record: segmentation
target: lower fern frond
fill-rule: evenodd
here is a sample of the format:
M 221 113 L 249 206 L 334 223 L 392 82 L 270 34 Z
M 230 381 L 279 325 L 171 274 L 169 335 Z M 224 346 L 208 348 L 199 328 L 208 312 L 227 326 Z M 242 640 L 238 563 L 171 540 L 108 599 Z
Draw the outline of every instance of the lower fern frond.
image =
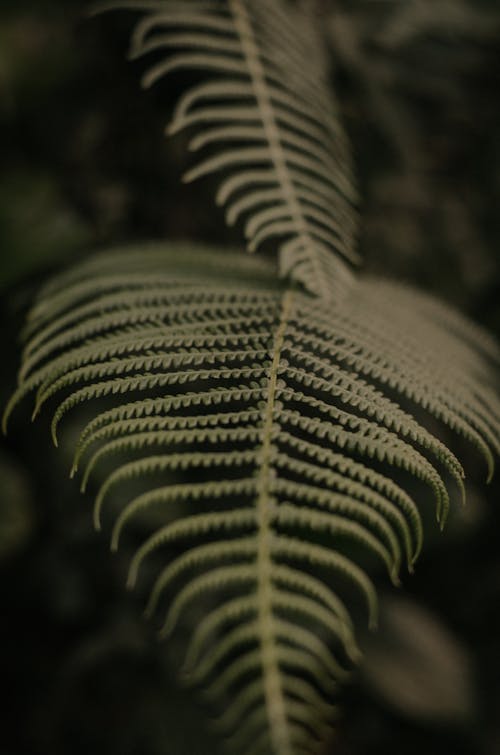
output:
M 139 531 L 142 540 L 131 562 L 128 583 L 131 588 L 141 577 L 152 582 L 147 614 L 159 616 L 162 636 L 177 632 L 187 637 L 183 679 L 203 688 L 211 704 L 223 714 L 216 725 L 233 752 L 261 755 L 317 754 L 330 734 L 337 685 L 360 658 L 353 622 L 361 599 L 372 627 L 376 623 L 377 599 L 368 573 L 382 565 L 396 583 L 403 558 L 411 569 L 422 547 L 423 529 L 420 510 L 429 489 L 443 525 L 453 495 L 463 496 L 463 466 L 447 445 L 447 427 L 468 441 L 483 454 L 490 477 L 499 448 L 500 410 L 495 383 L 499 354 L 495 344 L 458 315 L 425 296 L 394 283 L 369 279 L 356 283 L 349 297 L 324 302 L 275 280 L 273 268 L 264 260 L 174 246 L 120 251 L 95 257 L 54 280 L 42 291 L 29 319 L 19 386 L 6 410 L 4 425 L 15 405 L 29 393 L 35 393 L 35 414 L 47 404 L 53 406 L 53 439 L 67 414 L 88 403 L 92 417 L 81 430 L 72 471 L 83 470 L 83 488 L 93 479 L 98 485 L 94 515 L 96 524 L 112 525 L 112 548 L 118 547 L 123 531 Z

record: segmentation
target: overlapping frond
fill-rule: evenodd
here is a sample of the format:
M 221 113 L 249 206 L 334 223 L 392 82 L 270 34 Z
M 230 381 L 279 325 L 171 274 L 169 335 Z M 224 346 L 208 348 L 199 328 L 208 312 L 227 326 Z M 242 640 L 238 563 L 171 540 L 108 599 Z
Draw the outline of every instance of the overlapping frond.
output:
M 463 467 L 438 434 L 446 425 L 481 451 L 490 476 L 499 447 L 500 411 L 492 367 L 500 360 L 496 344 L 449 309 L 407 288 L 381 280 L 360 280 L 352 298 L 328 303 L 275 280 L 270 262 L 240 255 L 155 247 L 99 255 L 56 279 L 43 290 L 28 320 L 20 382 L 4 419 L 27 393 L 35 393 L 35 412 L 52 405 L 54 439 L 65 416 L 83 404 L 88 404 L 74 459 L 73 473 L 81 469 L 84 486 L 93 480 L 98 484 L 94 514 L 97 526 L 111 526 L 112 546 L 117 548 L 125 531 L 139 530 L 142 541 L 130 565 L 129 585 L 150 580 L 149 614 L 159 616 L 162 636 L 180 630 L 187 638 L 183 678 L 202 687 L 211 703 L 223 713 L 217 724 L 234 752 L 279 755 L 319 752 L 330 731 L 335 690 L 359 655 L 351 616 L 359 596 L 373 625 L 376 620 L 376 596 L 367 571 L 382 564 L 396 584 L 403 560 L 411 568 L 423 543 L 420 506 L 432 497 L 440 523 L 445 521 L 451 495 L 463 495 Z
M 167 57 L 160 57 L 144 77 L 146 87 L 173 72 L 186 69 L 201 71 L 204 80 L 187 91 L 178 101 L 168 132 L 173 135 L 189 127 L 195 131 L 189 149 L 203 156 L 184 176 L 185 182 L 216 173 L 222 176 L 216 199 L 225 209 L 229 226 L 242 219 L 249 251 L 256 251 L 263 243 L 279 240 L 281 275 L 297 282 L 319 296 L 343 295 L 351 278 L 349 265 L 359 261 L 355 248 L 356 214 L 353 208 L 356 200 L 349 147 L 341 126 L 328 79 L 328 57 L 314 18 L 286 0 L 181 0 L 120 0 L 104 4 L 103 8 L 127 8 L 147 12 L 133 33 L 131 51 L 132 58 L 167 52 Z

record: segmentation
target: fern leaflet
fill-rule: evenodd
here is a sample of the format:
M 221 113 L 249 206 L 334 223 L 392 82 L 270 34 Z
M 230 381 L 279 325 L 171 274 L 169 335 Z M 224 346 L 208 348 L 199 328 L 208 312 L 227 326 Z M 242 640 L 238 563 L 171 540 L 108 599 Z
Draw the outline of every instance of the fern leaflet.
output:
M 88 402 L 93 418 L 85 420 L 75 453 L 72 473 L 83 470 L 83 487 L 98 480 L 94 517 L 97 526 L 110 526 L 112 549 L 118 548 L 125 532 L 138 531 L 142 540 L 130 564 L 129 588 L 140 579 L 151 583 L 147 614 L 159 616 L 162 636 L 178 632 L 188 637 L 182 677 L 201 688 L 221 715 L 217 725 L 232 751 L 257 755 L 319 753 L 330 732 L 335 691 L 359 657 L 353 622 L 361 599 L 371 625 L 376 624 L 377 598 L 368 572 L 382 565 L 396 585 L 403 559 L 411 570 L 422 544 L 421 506 L 428 493 L 434 498 L 438 521 L 444 524 L 453 492 L 463 497 L 463 469 L 459 460 L 435 432 L 447 426 L 475 446 L 485 459 L 490 476 L 499 451 L 500 407 L 494 384 L 499 348 L 464 319 L 423 295 L 393 283 L 369 278 L 356 282 L 354 296 L 332 302 L 312 298 L 289 283 L 276 282 L 272 264 L 264 259 L 171 247 L 133 249 L 96 256 L 46 285 L 29 318 L 19 386 L 3 418 L 29 393 L 34 393 L 36 412 L 52 404 L 54 439 L 65 416 Z
M 142 80 L 147 87 L 175 71 L 189 69 L 211 74 L 208 79 L 188 90 L 179 100 L 168 133 L 175 134 L 189 127 L 197 132 L 188 145 L 192 152 L 210 152 L 183 176 L 186 182 L 215 173 L 223 173 L 216 197 L 217 203 L 225 207 L 227 224 L 232 225 L 242 218 L 249 251 L 280 238 L 280 275 L 297 282 L 317 296 L 343 296 L 352 279 L 349 264 L 357 264 L 359 260 L 355 247 L 356 222 L 354 181 L 349 149 L 328 82 L 328 59 L 321 34 L 312 15 L 282 0 L 251 2 L 246 0 L 208 1 L 191 0 L 159 2 L 121 0 L 103 4 L 103 9 L 124 8 L 148 12 L 136 26 L 132 39 L 131 58 L 167 50 L 171 54 L 154 64 Z

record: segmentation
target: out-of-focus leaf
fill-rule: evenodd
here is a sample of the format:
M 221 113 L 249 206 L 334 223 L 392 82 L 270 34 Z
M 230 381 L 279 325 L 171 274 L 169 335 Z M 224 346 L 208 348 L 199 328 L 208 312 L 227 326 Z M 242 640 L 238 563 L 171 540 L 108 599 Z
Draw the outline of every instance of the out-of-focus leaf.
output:
M 0 454 L 0 560 L 12 555 L 23 547 L 29 539 L 34 525 L 34 508 L 31 493 L 20 469 L 4 454 Z
M 31 274 L 56 261 L 70 256 L 85 244 L 88 234 L 84 225 L 71 208 L 66 204 L 53 180 L 47 176 L 28 173 L 6 174 L 0 180 L 0 288 L 13 283 L 25 274 Z
M 434 615 L 414 602 L 407 599 L 385 598 L 381 603 L 380 630 L 368 639 L 366 645 L 366 655 L 362 671 L 365 682 L 385 704 L 407 717 L 436 724 L 445 724 L 471 721 L 475 711 L 475 687 L 469 657 L 464 647 Z
M 50 6 L 45 2 L 36 4 L 31 10 L 25 2 L 16 4 L 15 13 L 3 0 L 0 10 L 3 14 L 0 26 L 0 114 L 16 112 L 21 105 L 31 107 L 53 89 L 62 80 L 72 74 L 77 59 L 68 34 L 68 28 L 61 20 L 50 16 Z

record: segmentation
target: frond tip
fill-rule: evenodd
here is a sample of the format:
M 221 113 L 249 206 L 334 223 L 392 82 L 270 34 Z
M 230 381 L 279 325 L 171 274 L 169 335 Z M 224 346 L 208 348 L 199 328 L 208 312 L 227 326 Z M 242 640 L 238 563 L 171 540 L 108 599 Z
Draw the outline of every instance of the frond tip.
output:
M 200 71 L 205 79 L 191 88 L 180 98 L 167 131 L 171 136 L 189 128 L 194 134 L 188 147 L 192 152 L 205 154 L 184 176 L 185 183 L 213 174 L 222 175 L 216 197 L 217 204 L 225 208 L 227 224 L 232 225 L 241 220 L 249 252 L 267 244 L 279 249 L 281 277 L 295 281 L 314 295 L 340 297 L 352 282 L 351 266 L 359 263 L 355 242 L 357 219 L 354 207 L 357 201 L 348 142 L 342 128 L 329 81 L 329 62 L 322 34 L 313 15 L 283 0 L 260 2 L 240 0 L 131 1 L 103 3 L 103 9 L 127 8 L 147 13 L 136 25 L 132 38 L 130 57 L 134 59 L 154 53 L 168 53 L 151 67 L 142 80 L 146 87 L 179 70 Z
M 371 627 L 377 622 L 377 598 L 368 572 L 383 568 L 396 583 L 403 560 L 411 568 L 422 546 L 421 505 L 434 498 L 438 520 L 443 524 L 454 493 L 463 491 L 463 466 L 437 434 L 446 427 L 473 444 L 491 466 L 499 452 L 500 408 L 494 384 L 499 348 L 466 321 L 427 297 L 396 284 L 374 279 L 359 280 L 351 298 L 327 303 L 277 281 L 271 263 L 242 255 L 172 246 L 133 249 L 96 256 L 50 283 L 41 293 L 29 318 L 19 385 L 4 417 L 28 394 L 35 394 L 36 407 L 52 406 L 54 434 L 65 416 L 88 404 L 71 471 L 83 470 L 83 486 L 94 479 L 98 485 L 94 514 L 97 525 L 111 526 L 112 548 L 118 548 L 123 531 L 139 531 L 141 542 L 130 564 L 128 587 L 149 575 L 151 591 L 146 613 L 160 616 L 162 637 L 178 631 L 187 638 L 183 671 L 185 680 L 202 687 L 211 703 L 223 713 L 217 726 L 235 752 L 275 755 L 319 753 L 330 732 L 333 696 L 359 655 L 352 615 L 363 607 Z

